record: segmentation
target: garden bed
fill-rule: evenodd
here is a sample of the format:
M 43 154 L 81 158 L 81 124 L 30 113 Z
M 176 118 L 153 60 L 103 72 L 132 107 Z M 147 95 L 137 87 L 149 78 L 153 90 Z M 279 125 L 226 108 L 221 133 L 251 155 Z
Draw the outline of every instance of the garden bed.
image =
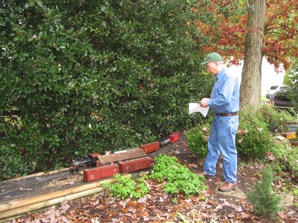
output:
M 194 196 L 188 197 L 181 194 L 173 197 L 162 192 L 162 185 L 152 181 L 147 182 L 150 188 L 150 193 L 139 199 L 124 199 L 112 198 L 104 191 L 85 198 L 76 199 L 72 201 L 65 201 L 46 210 L 35 213 L 29 213 L 25 216 L 8 222 L 50 222 L 52 218 L 57 222 L 164 222 L 168 221 L 175 222 L 179 222 L 178 212 L 189 218 L 189 222 L 196 220 L 200 220 L 203 222 L 210 222 L 214 220 L 221 222 L 256 222 L 269 223 L 269 219 L 264 219 L 254 215 L 250 203 L 244 198 L 236 198 L 224 193 L 217 193 L 216 188 L 223 182 L 222 173 L 222 165 L 221 160 L 217 166 L 217 173 L 216 178 L 205 182 L 208 188 L 201 196 Z M 181 134 L 180 141 L 170 144 L 151 154 L 152 158 L 160 154 L 165 154 L 178 157 L 179 162 L 187 166 L 191 171 L 196 172 L 202 171 L 202 165 L 205 157 L 197 157 L 189 150 L 187 141 L 185 136 Z M 260 179 L 261 174 L 260 172 L 264 164 L 252 163 L 244 163 L 239 159 L 238 184 L 238 188 L 245 193 L 251 189 L 256 181 Z M 286 207 L 279 214 L 280 219 L 285 222 L 298 222 L 298 209 L 295 205 Z M 278 190 L 285 186 L 289 179 L 287 173 L 283 172 L 279 177 L 278 185 L 273 186 Z M 297 187 L 297 182 L 291 182 L 293 186 Z

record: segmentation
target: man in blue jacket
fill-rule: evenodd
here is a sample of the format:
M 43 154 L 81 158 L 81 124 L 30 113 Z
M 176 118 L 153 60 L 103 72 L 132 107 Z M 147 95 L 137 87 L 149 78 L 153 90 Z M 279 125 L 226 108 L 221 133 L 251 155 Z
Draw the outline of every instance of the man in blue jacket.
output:
M 215 76 L 215 81 L 211 95 L 211 98 L 203 98 L 200 102 L 201 107 L 208 107 L 208 106 L 214 110 L 215 116 L 211 125 L 211 133 L 208 142 L 208 153 L 204 163 L 203 170 L 205 171 L 201 174 L 208 178 L 215 178 L 216 170 L 216 166 L 221 152 L 222 153 L 223 163 L 223 176 L 226 182 L 218 188 L 220 191 L 227 192 L 236 189 L 237 185 L 237 151 L 235 141 L 239 123 L 238 114 L 239 109 L 240 87 L 240 83 L 238 79 L 235 75 L 229 74 L 223 63 L 221 56 L 217 53 L 209 53 L 205 60 L 201 64 L 205 64 L 208 71 Z

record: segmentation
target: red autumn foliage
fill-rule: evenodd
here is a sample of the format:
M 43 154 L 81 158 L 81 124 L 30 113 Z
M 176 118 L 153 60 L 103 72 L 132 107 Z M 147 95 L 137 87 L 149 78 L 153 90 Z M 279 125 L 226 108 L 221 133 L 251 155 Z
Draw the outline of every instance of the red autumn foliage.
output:
M 241 3 L 241 1 L 225 0 L 221 0 L 217 1 L 211 0 L 209 4 L 204 1 L 198 2 L 198 7 L 204 7 L 205 9 L 204 15 L 199 13 L 198 14 L 198 19 L 194 23 L 199 28 L 200 32 L 204 34 L 205 38 L 198 39 L 198 43 L 203 46 L 203 52 L 209 52 L 216 51 L 225 56 L 233 57 L 231 63 L 238 64 L 239 60 L 243 59 L 245 36 L 249 31 L 246 25 L 247 21 L 247 13 L 244 12 L 250 6 Z M 291 60 L 298 57 L 298 47 L 295 39 L 297 35 L 298 25 L 298 14 L 296 13 L 298 8 L 298 2 L 294 0 L 267 0 L 266 19 L 263 32 L 264 34 L 264 41 L 262 50 L 263 56 L 267 57 L 268 61 L 278 69 L 279 65 L 283 64 L 284 68 L 288 69 L 294 61 Z

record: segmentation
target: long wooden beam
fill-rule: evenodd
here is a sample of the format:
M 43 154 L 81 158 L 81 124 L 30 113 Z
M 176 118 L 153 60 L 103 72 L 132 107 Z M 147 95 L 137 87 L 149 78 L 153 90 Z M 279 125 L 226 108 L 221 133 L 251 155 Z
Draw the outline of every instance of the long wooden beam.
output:
M 51 175 L 57 173 L 63 172 L 65 171 L 69 171 L 70 168 L 68 167 L 69 168 L 65 168 L 61 169 L 48 172 L 40 172 L 33 174 L 24 176 L 11 179 L 6 180 L 5 182 L 9 182 L 18 181 L 22 179 L 24 179 L 34 177 L 46 176 Z
M 114 179 L 107 179 L 101 181 L 90 183 L 80 186 L 61 191 L 59 191 L 26 199 L 17 200 L 9 202 L 10 203 L 0 205 L 0 222 L 8 218 L 19 215 L 24 213 L 38 210 L 44 208 L 52 206 L 60 203 L 64 201 L 67 201 L 87 196 L 103 191 L 105 188 L 101 186 L 104 183 L 114 183 Z M 131 178 L 131 174 L 127 174 L 123 176 Z

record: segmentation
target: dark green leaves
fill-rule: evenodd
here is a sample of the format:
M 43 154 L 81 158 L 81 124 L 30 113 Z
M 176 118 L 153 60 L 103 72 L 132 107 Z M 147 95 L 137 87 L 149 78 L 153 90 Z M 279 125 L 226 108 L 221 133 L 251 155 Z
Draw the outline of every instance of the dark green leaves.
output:
M 0 105 L 2 111 L 8 111 L 15 107 L 18 111 L 19 122 L 16 126 L 1 119 L 7 137 L 2 139 L 4 145 L 14 144 L 17 149 L 21 148 L 20 157 L 29 157 L 28 162 L 34 161 L 38 164 L 31 171 L 53 168 L 60 160 L 69 161 L 75 156 L 84 156 L 91 152 L 103 152 L 107 150 L 116 150 L 125 149 L 149 142 L 172 131 L 182 130 L 193 125 L 198 117 L 188 115 L 187 108 L 189 102 L 198 101 L 201 97 L 209 94 L 212 83 L 208 76 L 200 75 L 199 55 L 201 51 L 193 39 L 192 27 L 186 25 L 193 14 L 189 6 L 182 1 L 110 1 L 103 0 L 99 1 L 65 1 L 55 0 L 50 3 L 38 1 L 10 1 L 1 2 L 2 8 L 0 19 L 1 32 L 0 81 Z

